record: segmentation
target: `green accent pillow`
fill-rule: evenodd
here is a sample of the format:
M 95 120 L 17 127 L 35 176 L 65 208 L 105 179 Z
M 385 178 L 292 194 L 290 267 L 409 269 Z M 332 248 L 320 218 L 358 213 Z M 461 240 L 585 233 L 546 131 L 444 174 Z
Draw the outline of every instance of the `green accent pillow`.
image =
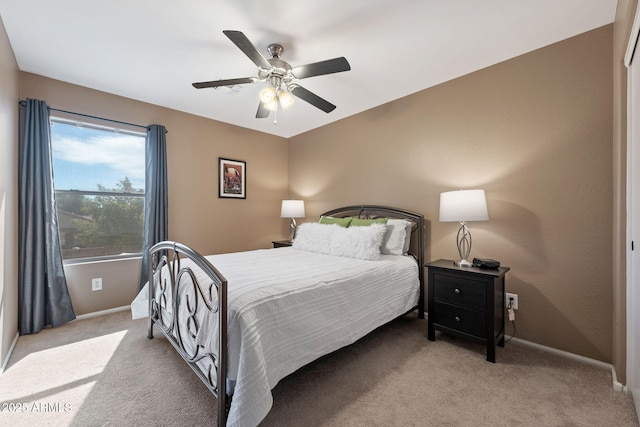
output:
M 387 218 L 365 219 L 353 218 L 353 219 L 350 224 L 350 226 L 369 226 L 372 224 L 376 223 L 383 224 L 387 224 L 388 219 Z
M 350 224 L 353 219 L 353 217 L 347 217 L 341 218 L 322 216 L 319 222 L 322 224 L 337 224 L 340 226 L 345 227 L 349 227 Z

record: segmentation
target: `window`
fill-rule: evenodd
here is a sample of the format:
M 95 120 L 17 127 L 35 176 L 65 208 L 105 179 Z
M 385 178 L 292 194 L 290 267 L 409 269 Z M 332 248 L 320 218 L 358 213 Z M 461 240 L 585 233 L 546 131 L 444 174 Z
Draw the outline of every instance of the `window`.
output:
M 102 127 L 91 124 L 74 122 L 63 119 L 51 118 L 51 136 L 55 193 L 60 237 L 63 255 L 63 259 L 98 258 L 128 256 L 142 253 L 143 237 L 145 180 L 145 134 Z

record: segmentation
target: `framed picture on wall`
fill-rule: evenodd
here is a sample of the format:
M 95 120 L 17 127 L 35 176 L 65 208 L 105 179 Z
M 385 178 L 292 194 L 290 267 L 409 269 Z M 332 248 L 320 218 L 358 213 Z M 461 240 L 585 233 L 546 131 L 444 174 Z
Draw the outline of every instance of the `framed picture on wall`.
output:
M 218 167 L 219 171 L 219 187 L 218 198 L 229 198 L 246 199 L 246 162 L 242 161 L 234 160 L 223 158 L 219 158 L 219 163 Z

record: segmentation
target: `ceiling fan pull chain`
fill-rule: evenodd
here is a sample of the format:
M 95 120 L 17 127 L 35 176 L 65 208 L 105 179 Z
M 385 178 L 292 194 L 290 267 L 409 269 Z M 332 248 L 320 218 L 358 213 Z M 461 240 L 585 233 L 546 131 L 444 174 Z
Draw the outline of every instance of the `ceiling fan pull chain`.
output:
M 276 101 L 275 99 L 276 104 L 276 108 L 274 110 L 274 125 L 277 125 L 277 117 L 278 107 L 279 101 L 278 103 L 278 98 L 276 95 Z

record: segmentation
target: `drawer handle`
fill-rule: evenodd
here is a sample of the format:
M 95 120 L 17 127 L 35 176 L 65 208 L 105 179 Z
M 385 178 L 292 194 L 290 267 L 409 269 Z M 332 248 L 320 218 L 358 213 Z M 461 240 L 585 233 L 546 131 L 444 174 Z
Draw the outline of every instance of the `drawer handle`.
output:
M 455 320 L 458 322 L 460 322 L 461 318 L 459 316 L 455 316 Z
M 455 288 L 454 292 L 457 294 L 460 294 L 461 292 L 462 291 L 458 288 Z

